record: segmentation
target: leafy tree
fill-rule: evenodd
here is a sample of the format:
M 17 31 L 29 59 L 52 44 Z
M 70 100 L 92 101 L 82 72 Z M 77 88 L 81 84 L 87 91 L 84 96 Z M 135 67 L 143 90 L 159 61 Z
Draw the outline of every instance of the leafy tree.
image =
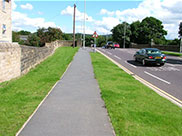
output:
M 62 39 L 65 40 L 72 40 L 72 38 L 70 34 L 63 33 L 62 35 Z
M 33 33 L 35 34 L 32 34 L 28 36 L 27 45 L 31 46 L 35 46 L 39 47 L 40 45 L 40 39 L 37 35 L 37 33 Z
M 20 38 L 18 32 L 12 31 L 12 41 L 15 42 L 19 42 L 20 40 Z
M 128 47 L 130 44 L 130 38 L 131 34 L 130 25 L 128 23 L 124 22 L 121 24 L 119 24 L 116 26 L 111 30 L 112 34 L 113 41 L 114 41 L 120 44 L 121 48 L 124 42 L 124 37 L 125 39 L 125 45 L 126 43 L 125 47 Z M 124 30 L 126 26 L 125 38 L 124 35 Z
M 49 27 L 50 28 L 45 29 L 47 28 L 39 28 L 37 31 L 37 35 L 40 39 L 40 46 L 44 46 L 46 42 L 51 42 L 57 40 L 61 40 L 62 38 L 62 32 L 59 28 L 55 28 Z
M 179 32 L 178 32 L 180 39 L 182 36 L 182 22 L 180 22 L 179 28 Z
M 20 35 L 30 35 L 31 33 L 32 32 L 22 30 L 17 33 Z
M 106 44 L 106 38 L 103 36 L 98 36 L 97 41 L 97 46 L 100 47 Z
M 85 46 L 89 46 L 90 48 L 91 44 L 95 43 L 94 42 L 94 37 L 93 39 L 92 35 L 86 35 L 85 38 Z
M 130 39 L 131 37 L 131 42 L 135 43 L 139 43 L 139 35 L 140 25 L 140 21 L 135 21 L 137 22 L 134 22 L 130 25 L 131 29 L 131 34 Z
M 154 39 L 154 42 L 157 42 L 157 39 L 159 42 L 159 38 L 161 40 L 165 40 L 165 37 L 163 36 L 167 35 L 167 31 L 164 30 L 163 28 L 164 28 L 161 21 L 153 17 L 146 17 L 145 20 L 144 18 L 140 24 L 139 34 L 139 38 L 138 42 L 141 43 L 146 43 L 146 44 L 151 42 L 151 39 Z

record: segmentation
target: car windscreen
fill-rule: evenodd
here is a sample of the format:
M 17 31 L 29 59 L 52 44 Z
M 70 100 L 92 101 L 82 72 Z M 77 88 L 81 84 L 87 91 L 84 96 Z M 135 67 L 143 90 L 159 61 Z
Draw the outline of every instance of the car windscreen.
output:
M 161 51 L 159 50 L 146 50 L 147 52 L 147 54 L 161 54 Z

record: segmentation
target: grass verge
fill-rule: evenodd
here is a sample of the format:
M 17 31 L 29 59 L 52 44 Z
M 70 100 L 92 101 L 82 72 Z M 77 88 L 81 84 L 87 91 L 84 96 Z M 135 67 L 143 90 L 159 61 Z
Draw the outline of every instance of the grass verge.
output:
M 182 53 L 173 52 L 163 51 L 161 52 L 164 54 L 174 56 L 182 56 Z
M 0 84 L 0 136 L 14 136 L 28 118 L 47 94 L 53 86 L 60 78 L 73 58 L 74 54 L 77 52 L 78 48 L 64 47 L 62 47 L 57 49 L 55 53 L 33 69 L 30 72 L 16 80 L 14 80 Z
M 117 136 L 182 136 L 182 109 L 181 109 L 164 98 L 155 93 L 155 92 L 138 81 L 134 79 L 131 75 L 129 75 L 122 70 L 102 55 L 98 53 L 91 53 L 92 63 L 94 68 L 94 72 L 100 87 L 102 93 L 102 97 L 105 102 L 111 121 Z

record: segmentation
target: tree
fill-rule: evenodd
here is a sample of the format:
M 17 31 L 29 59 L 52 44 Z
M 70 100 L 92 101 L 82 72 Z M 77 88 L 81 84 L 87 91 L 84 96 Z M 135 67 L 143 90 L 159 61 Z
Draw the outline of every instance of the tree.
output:
M 15 42 L 19 42 L 20 40 L 20 38 L 18 32 L 12 31 L 12 41 Z
M 135 43 L 139 43 L 139 35 L 140 25 L 140 21 L 135 21 L 137 22 L 134 22 L 130 25 L 131 29 L 131 37 L 130 35 L 131 42 Z
M 179 32 L 178 32 L 180 39 L 182 36 L 182 22 L 180 22 L 179 27 Z
M 28 36 L 27 45 L 31 46 L 35 46 L 39 47 L 40 45 L 40 39 L 37 35 L 37 33 L 34 33 Z
M 49 27 L 50 28 L 45 29 L 47 28 L 39 28 L 37 31 L 37 35 L 40 39 L 40 46 L 44 46 L 46 42 L 51 42 L 57 40 L 61 40 L 62 38 L 62 32 L 59 28 L 55 28 Z
M 100 47 L 105 45 L 106 44 L 106 40 L 104 36 L 98 36 L 97 41 L 97 47 Z
M 140 24 L 139 31 L 138 30 L 139 34 L 138 41 L 139 43 L 143 43 L 147 44 L 151 42 L 151 38 L 152 40 L 153 38 L 154 42 L 159 42 L 161 39 L 161 41 L 165 40 L 165 37 L 163 36 L 167 35 L 167 31 L 165 31 L 161 21 L 153 17 L 146 17 L 145 20 L 144 18 Z
M 63 33 L 62 35 L 62 39 L 65 40 L 72 40 L 72 38 L 70 34 Z
M 131 34 L 130 25 L 128 23 L 124 22 L 121 24 L 119 24 L 116 26 L 111 30 L 112 34 L 113 41 L 114 41 L 120 44 L 121 48 L 122 46 L 124 41 L 124 37 L 126 42 L 126 47 L 129 47 L 130 43 L 130 38 Z M 126 26 L 125 38 L 124 35 L 124 30 Z
M 31 33 L 32 32 L 22 30 L 17 33 L 20 35 L 30 35 Z

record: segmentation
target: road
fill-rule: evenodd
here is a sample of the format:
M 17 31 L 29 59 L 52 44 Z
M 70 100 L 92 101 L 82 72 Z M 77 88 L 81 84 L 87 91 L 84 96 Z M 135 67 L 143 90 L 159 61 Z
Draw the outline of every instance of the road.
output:
M 168 94 L 173 96 L 178 103 L 182 104 L 182 58 L 170 56 L 167 56 L 167 63 L 163 66 L 154 66 L 156 65 L 143 66 L 141 63 L 137 62 L 134 61 L 133 57 L 134 53 L 139 49 L 103 49 L 99 48 L 98 50 L 100 51 L 120 64 L 129 70 L 136 75 L 142 78 L 150 83 L 155 86 L 166 92 Z

